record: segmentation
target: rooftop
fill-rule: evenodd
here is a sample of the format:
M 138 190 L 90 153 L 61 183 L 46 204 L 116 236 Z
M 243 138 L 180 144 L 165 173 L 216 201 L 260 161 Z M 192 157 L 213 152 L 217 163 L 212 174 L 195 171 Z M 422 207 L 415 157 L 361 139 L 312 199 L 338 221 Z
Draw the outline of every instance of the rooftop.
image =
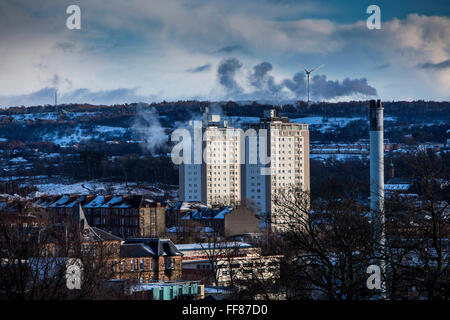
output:
M 203 250 L 211 248 L 211 249 L 215 248 L 219 249 L 220 248 L 251 248 L 254 246 L 250 244 L 245 242 L 220 242 L 218 243 L 202 243 L 180 244 L 175 245 L 180 252 L 186 251 Z
M 124 246 L 124 254 L 128 254 L 132 252 L 141 253 L 145 256 L 151 252 L 157 256 L 169 256 L 182 255 L 182 254 L 170 239 L 150 238 L 130 238 L 126 239 L 122 245 L 135 245 L 133 246 Z M 141 247 L 144 246 L 145 248 Z M 122 255 L 122 248 L 121 253 Z

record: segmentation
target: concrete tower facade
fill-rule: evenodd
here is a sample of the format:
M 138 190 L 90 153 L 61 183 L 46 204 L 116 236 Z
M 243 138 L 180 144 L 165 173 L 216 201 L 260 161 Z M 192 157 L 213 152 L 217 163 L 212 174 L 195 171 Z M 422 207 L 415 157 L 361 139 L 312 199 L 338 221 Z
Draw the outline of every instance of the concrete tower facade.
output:
M 384 152 L 383 121 L 383 109 L 381 104 L 381 100 L 371 100 L 370 103 L 370 186 L 371 198 L 370 205 L 372 213 L 378 213 L 383 212 L 384 186 Z
M 384 261 L 381 257 L 385 243 L 385 232 L 384 227 L 385 223 L 384 206 L 384 151 L 383 118 L 383 110 L 381 100 L 371 100 L 370 103 L 370 206 L 375 238 L 374 240 L 377 248 L 376 254 L 379 258 L 375 262 L 380 268 L 383 276 L 386 270 Z M 382 293 L 384 296 L 385 290 L 384 281 L 382 281 Z
M 253 152 L 247 136 L 245 143 L 245 163 L 242 170 L 242 199 L 253 204 L 256 212 L 265 218 L 270 228 L 275 230 L 277 225 L 283 225 L 288 222 L 275 214 L 274 197 L 278 190 L 292 189 L 296 187 L 304 191 L 310 191 L 309 146 L 309 129 L 307 124 L 291 123 L 289 118 L 278 116 L 276 110 L 266 110 L 264 118 L 257 124 L 253 124 L 248 127 L 258 132 L 265 129 L 267 133 L 265 141 L 258 140 L 257 147 Z M 258 163 L 254 164 L 249 159 L 251 155 L 256 150 Z M 269 163 L 261 159 L 264 155 L 270 156 Z
M 191 162 L 188 164 L 184 163 L 179 166 L 179 182 L 180 186 L 179 193 L 180 200 L 185 201 L 198 201 L 208 205 L 233 204 L 240 202 L 241 198 L 240 182 L 241 174 L 240 131 L 230 125 L 217 114 L 206 114 L 202 122 L 197 121 L 191 131 L 192 142 L 191 147 Z M 200 159 L 194 159 L 199 150 Z M 195 129 L 198 129 L 198 136 L 196 137 Z M 198 144 L 193 140 L 199 140 L 202 142 Z M 196 149 L 200 146 L 200 150 Z

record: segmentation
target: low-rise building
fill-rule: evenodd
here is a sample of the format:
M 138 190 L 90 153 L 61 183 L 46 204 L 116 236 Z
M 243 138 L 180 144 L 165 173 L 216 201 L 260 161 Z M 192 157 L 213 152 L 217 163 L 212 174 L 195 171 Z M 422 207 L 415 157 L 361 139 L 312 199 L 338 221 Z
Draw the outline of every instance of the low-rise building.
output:
M 85 213 L 86 218 L 90 226 L 100 228 L 120 237 L 161 237 L 165 232 L 165 206 L 160 203 L 141 195 L 132 195 L 128 196 L 122 195 L 62 195 L 58 196 L 49 196 L 37 198 L 35 203 L 47 209 L 50 217 L 56 222 L 61 222 L 72 215 L 77 205 L 80 203 Z
M 273 282 L 280 278 L 280 273 L 281 255 L 262 255 L 260 248 L 256 247 L 251 244 L 243 242 L 221 242 L 217 243 L 206 243 L 184 244 L 177 245 L 177 247 L 183 254 L 183 280 L 199 280 L 206 285 L 212 285 L 220 287 L 230 287 L 236 290 L 245 290 L 246 286 L 256 281 L 265 282 Z
M 225 206 L 218 208 L 211 208 L 204 206 L 193 206 L 190 210 L 184 211 L 184 215 L 171 211 L 170 215 L 180 215 L 177 225 L 170 226 L 169 228 L 178 228 L 184 232 L 198 232 L 203 231 L 207 233 L 213 233 L 227 238 L 238 235 L 259 232 L 259 222 L 258 218 L 251 209 L 241 206 L 234 207 Z
M 194 300 L 203 299 L 205 295 L 205 290 L 204 285 L 199 282 L 201 281 L 156 281 L 154 282 L 149 282 L 136 284 L 131 287 L 131 294 L 136 297 L 140 297 L 153 300 Z
M 170 280 L 182 280 L 182 254 L 175 246 L 170 239 L 148 238 L 132 238 L 124 241 L 120 247 L 120 264 L 115 277 L 117 279 L 132 279 L 141 282 L 145 282 L 155 280 L 159 281 Z

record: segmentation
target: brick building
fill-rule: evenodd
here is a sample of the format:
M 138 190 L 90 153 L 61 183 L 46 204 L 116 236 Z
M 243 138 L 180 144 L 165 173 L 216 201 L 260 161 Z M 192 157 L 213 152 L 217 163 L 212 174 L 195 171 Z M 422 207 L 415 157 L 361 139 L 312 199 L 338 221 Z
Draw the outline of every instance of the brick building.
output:
M 129 237 L 158 237 L 164 234 L 165 230 L 165 206 L 160 203 L 141 195 L 132 195 L 128 196 L 118 195 L 63 195 L 61 196 L 48 196 L 38 198 L 35 203 L 40 206 L 46 208 L 51 218 L 56 222 L 62 222 L 73 214 L 78 203 L 80 203 L 85 213 L 88 222 L 90 226 L 102 229 L 122 238 Z
M 172 227 L 176 233 L 178 227 L 183 232 L 204 232 L 215 233 L 224 237 L 230 237 L 238 235 L 259 232 L 259 220 L 252 210 L 242 206 L 238 206 L 234 208 L 227 206 L 216 208 L 210 208 L 204 205 L 199 205 L 197 202 L 190 205 L 184 201 L 180 207 L 174 206 L 167 212 L 166 220 L 177 224 L 168 225 L 169 231 Z
M 132 280 L 140 282 L 172 280 L 181 280 L 182 276 L 182 254 L 169 239 L 149 238 L 131 238 L 123 241 L 123 239 L 96 227 L 89 226 L 87 216 L 79 203 L 75 208 L 75 212 L 72 218 L 76 225 L 79 223 L 81 234 L 81 246 L 82 252 L 93 257 L 93 263 L 96 257 L 104 257 L 103 263 L 106 263 L 108 267 L 107 271 L 111 279 Z
M 120 245 L 120 264 L 116 274 L 116 278 L 121 279 L 135 279 L 144 282 L 154 280 L 162 281 L 167 280 L 182 280 L 182 254 L 169 239 L 149 238 L 134 238 L 127 240 Z

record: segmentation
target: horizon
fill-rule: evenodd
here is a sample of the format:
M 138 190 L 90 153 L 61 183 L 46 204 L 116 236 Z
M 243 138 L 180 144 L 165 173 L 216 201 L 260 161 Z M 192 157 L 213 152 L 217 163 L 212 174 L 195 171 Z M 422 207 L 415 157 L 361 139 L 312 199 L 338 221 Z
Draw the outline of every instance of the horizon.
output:
M 22 105 L 0 106 L 0 110 L 6 110 L 12 108 L 28 108 L 51 107 L 56 107 L 76 105 L 86 105 L 100 107 L 111 107 L 127 105 L 145 105 L 149 106 L 165 104 L 190 103 L 200 103 L 221 104 L 234 103 L 243 106 L 249 106 L 255 104 L 262 105 L 269 105 L 275 107 L 294 105 L 298 105 L 300 107 L 307 107 L 298 104 L 307 104 L 307 101 L 301 100 L 271 102 L 267 101 L 248 100 L 244 101 L 234 100 L 208 101 L 210 100 L 188 100 L 164 100 L 152 102 L 128 102 L 112 104 L 106 104 L 102 103 L 98 104 L 86 102 L 80 102 L 70 103 L 72 102 L 54 104 L 50 104 L 28 105 L 29 106 Z M 311 101 L 310 108 L 323 104 L 338 104 L 355 103 L 368 104 L 370 100 L 379 100 L 377 99 L 369 99 L 365 100 L 353 100 L 331 101 Z M 450 103 L 450 100 L 444 100 L 440 101 L 419 99 L 415 100 L 384 100 L 380 99 L 383 104 L 388 103 L 416 103 L 420 102 L 429 103 Z

